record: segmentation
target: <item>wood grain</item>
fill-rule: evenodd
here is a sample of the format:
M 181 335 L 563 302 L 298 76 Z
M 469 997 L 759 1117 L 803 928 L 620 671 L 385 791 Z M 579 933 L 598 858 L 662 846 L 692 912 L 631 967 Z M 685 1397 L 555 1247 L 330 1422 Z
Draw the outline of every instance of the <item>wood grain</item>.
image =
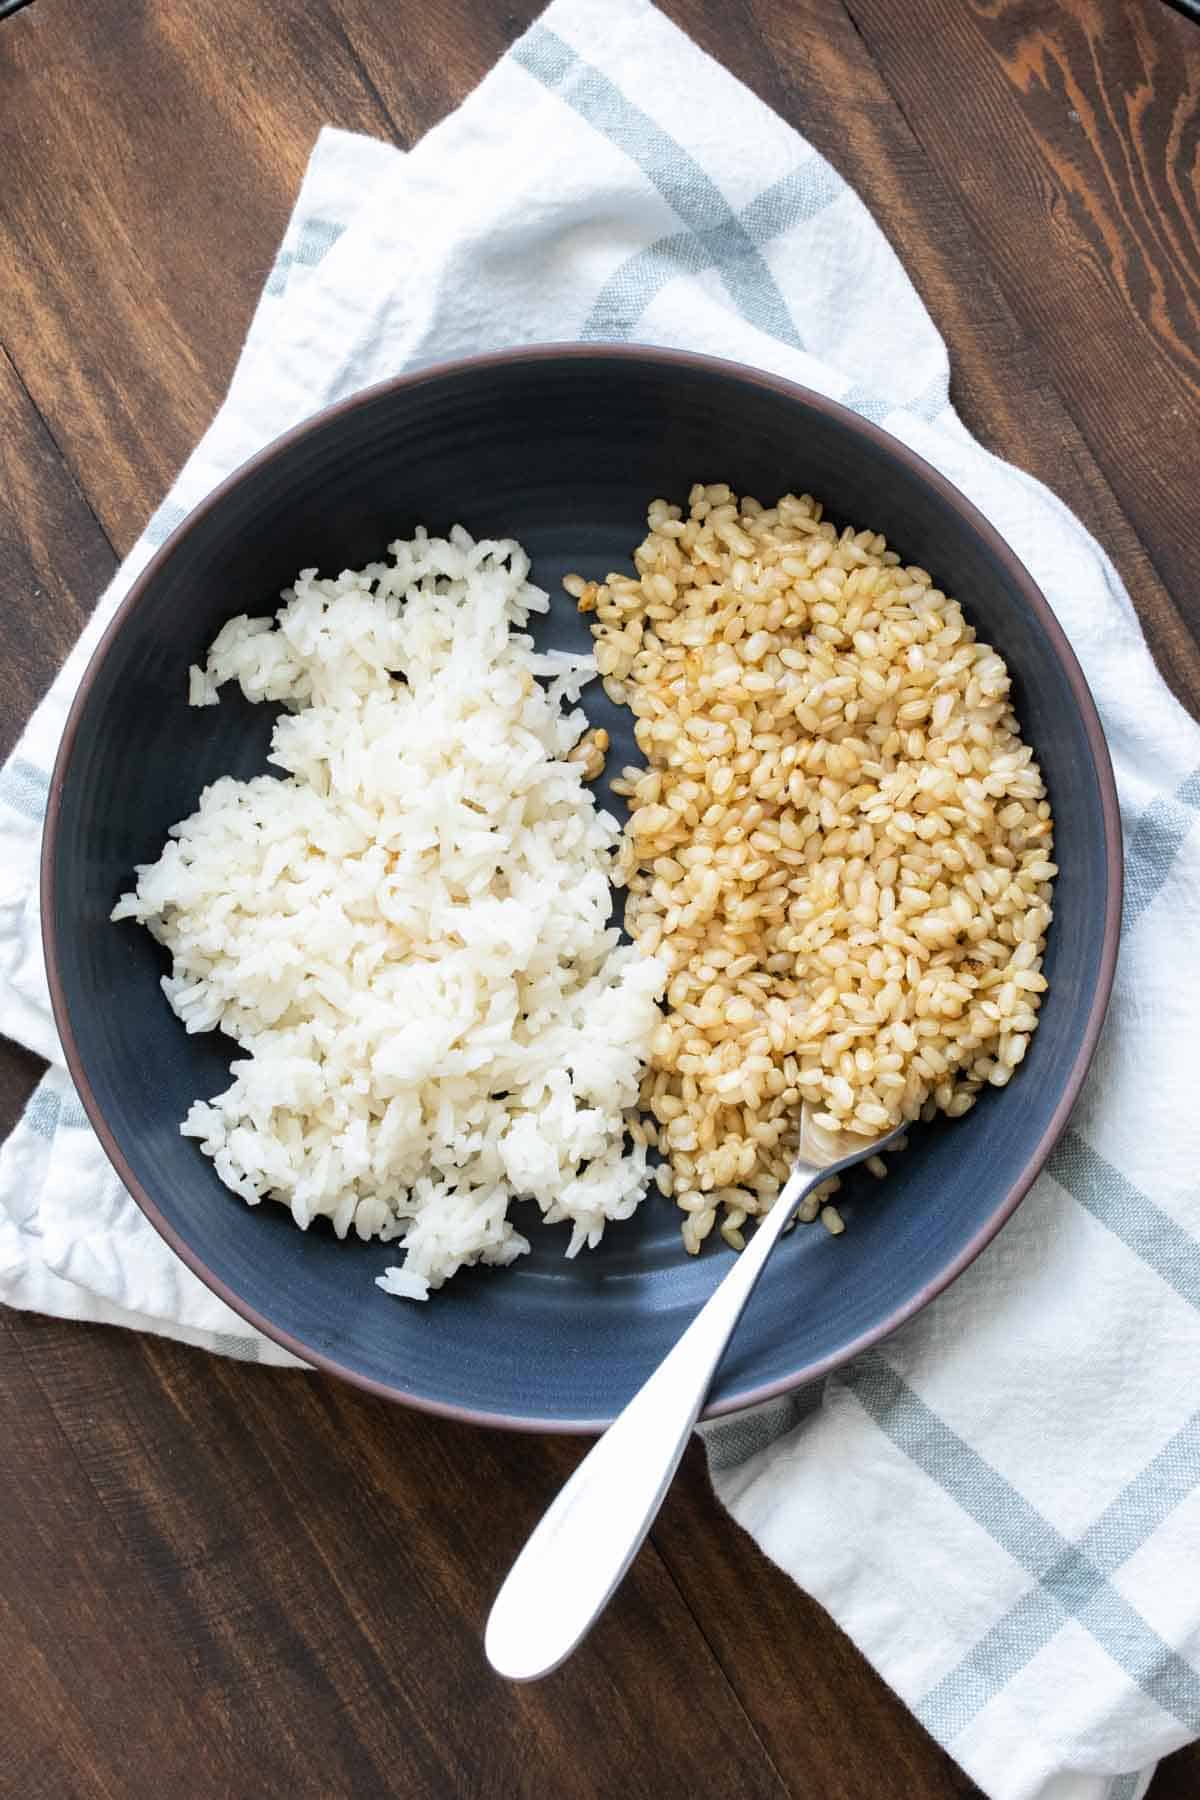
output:
M 0 340 L 0 617 L 0 758 L 8 757 L 27 718 L 71 648 L 100 591 L 106 586 L 116 566 L 116 557 L 42 418 L 35 408 Z M 41 1059 L 0 1036 L 0 1137 L 11 1128 L 44 1067 Z
M 47 687 L 73 645 L 100 592 L 116 568 L 116 558 L 84 496 L 66 468 L 61 453 L 7 355 L 0 346 L 0 565 L 3 569 L 4 603 L 0 608 L 0 668 L 4 669 L 0 725 L 0 757 L 8 756 L 33 705 Z
M 158 1339 L 0 1314 L 0 1794 L 133 1800 L 275 1794 L 338 1796 L 828 1796 L 830 1800 L 962 1800 L 975 1792 L 828 1619 L 718 1510 L 695 1446 L 628 1585 L 584 1651 L 545 1684 L 509 1689 L 489 1675 L 480 1652 L 481 1623 L 501 1573 L 582 1447 L 479 1433 L 397 1411 L 319 1378 L 227 1363 Z M 219 400 L 318 127 L 327 120 L 411 144 L 459 102 L 540 8 L 535 1 L 433 0 L 418 12 L 373 0 L 280 0 L 235 8 L 216 0 L 99 0 L 88 9 L 42 0 L 0 23 L 0 255 L 8 284 L 0 324 L 0 744 L 5 749 Z M 1200 238 L 1196 219 L 1198 34 L 1164 8 L 1040 0 L 788 0 L 670 0 L 671 16 L 815 142 L 854 183 L 886 228 L 952 349 L 955 403 L 985 443 L 1055 486 L 1115 555 L 1168 679 L 1200 711 L 1194 479 L 1200 448 Z M 0 1131 L 13 1120 L 41 1065 L 0 1045 Z M 1183 1800 L 1200 1790 L 1200 1751 L 1164 1763 L 1151 1800 Z
M 2 342 L 117 550 L 127 551 L 216 408 L 277 245 L 314 139 L 325 121 L 390 137 L 392 126 L 348 56 L 331 10 L 293 0 L 246 8 L 182 0 L 100 0 L 86 7 L 36 5 L 7 21 L 0 35 L 0 166 L 11 172 L 0 209 L 0 254 L 8 279 Z

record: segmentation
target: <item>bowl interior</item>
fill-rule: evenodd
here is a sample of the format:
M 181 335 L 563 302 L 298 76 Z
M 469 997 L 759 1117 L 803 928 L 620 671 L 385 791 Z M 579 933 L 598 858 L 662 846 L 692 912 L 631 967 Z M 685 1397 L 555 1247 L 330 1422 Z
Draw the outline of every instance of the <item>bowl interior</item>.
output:
M 376 391 L 283 442 L 195 514 L 143 578 L 80 700 L 58 772 L 48 920 L 60 1007 L 85 1099 L 122 1171 L 177 1247 L 247 1315 L 352 1376 L 415 1400 L 508 1422 L 576 1425 L 609 1419 L 659 1360 L 727 1267 L 730 1253 L 718 1241 L 693 1260 L 681 1251 L 676 1209 L 654 1195 L 595 1252 L 564 1261 L 565 1227 L 533 1227 L 534 1252 L 507 1271 L 465 1271 L 426 1306 L 389 1299 L 371 1279 L 397 1257 L 393 1247 L 337 1242 L 324 1226 L 303 1233 L 273 1204 L 250 1209 L 228 1193 L 178 1124 L 193 1099 L 224 1087 L 233 1046 L 219 1036 L 187 1037 L 157 987 L 166 959 L 144 930 L 107 920 L 136 863 L 156 857 L 169 825 L 193 809 L 201 786 L 220 774 L 262 771 L 273 714 L 225 691 L 219 708 L 188 708 L 186 672 L 230 615 L 267 612 L 301 566 L 331 572 L 365 563 L 418 524 L 519 538 L 553 604 L 541 641 L 586 648 L 588 628 L 559 586 L 564 573 L 628 568 L 653 496 L 684 500 L 693 480 L 723 481 L 768 503 L 787 489 L 817 493 L 838 522 L 873 526 L 963 601 L 973 623 L 1008 659 L 1023 727 L 1043 765 L 1055 813 L 1060 876 L 1047 962 L 1051 988 L 1024 1069 L 1008 1090 L 988 1094 L 963 1121 L 920 1129 L 886 1183 L 850 1177 L 843 1207 L 849 1229 L 835 1241 L 819 1227 L 796 1230 L 777 1250 L 716 1383 L 715 1408 L 811 1374 L 913 1310 L 986 1235 L 1045 1154 L 1094 1017 L 1110 948 L 1112 836 L 1105 781 L 1076 689 L 1011 559 L 892 443 L 828 405 L 711 363 L 602 352 L 491 360 Z M 583 705 L 613 736 L 610 770 L 637 759 L 628 718 L 592 684 Z

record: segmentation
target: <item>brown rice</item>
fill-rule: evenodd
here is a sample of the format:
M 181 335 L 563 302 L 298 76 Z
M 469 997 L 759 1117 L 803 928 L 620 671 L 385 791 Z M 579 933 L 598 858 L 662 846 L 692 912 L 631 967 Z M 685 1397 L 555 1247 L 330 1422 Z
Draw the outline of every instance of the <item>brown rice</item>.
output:
M 649 534 L 635 553 L 636 576 L 564 583 L 593 622 L 596 659 L 610 698 L 630 705 L 645 763 L 613 784 L 631 803 L 617 874 L 629 886 L 626 927 L 644 951 L 668 963 L 667 1003 L 643 1086 L 644 1134 L 665 1156 L 657 1184 L 682 1208 L 684 1244 L 694 1253 L 716 1223 L 736 1248 L 744 1221 L 769 1206 L 790 1166 L 802 1100 L 828 1128 L 874 1138 L 907 1118 L 966 1112 L 985 1083 L 1003 1086 L 1024 1057 L 1046 982 L 1040 970 L 1053 893 L 1052 820 L 1040 773 L 1010 707 L 1007 668 L 923 569 L 905 566 L 877 532 L 834 528 L 812 496 L 787 496 L 768 509 L 720 484 L 692 488 L 688 515 L 660 498 L 649 507 Z M 820 1190 L 803 1209 L 837 1233 L 843 1221 Z

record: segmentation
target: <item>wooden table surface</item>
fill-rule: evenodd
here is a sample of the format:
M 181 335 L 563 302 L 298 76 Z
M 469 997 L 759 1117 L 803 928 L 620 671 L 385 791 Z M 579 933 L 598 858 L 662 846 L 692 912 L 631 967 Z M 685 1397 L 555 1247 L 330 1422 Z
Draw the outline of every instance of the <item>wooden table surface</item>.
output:
M 545 1684 L 508 1688 L 482 1662 L 480 1628 L 502 1571 L 583 1446 L 482 1432 L 403 1412 L 319 1376 L 241 1366 L 150 1337 L 0 1312 L 0 1793 L 32 1800 L 234 1796 L 820 1796 L 835 1800 L 947 1800 L 975 1792 L 825 1616 L 718 1510 L 694 1452 L 618 1601 L 580 1654 Z M 1052 484 L 1107 546 L 1128 584 L 1165 677 L 1200 711 L 1200 206 L 1200 27 L 1152 0 L 668 0 L 667 11 L 833 160 L 888 231 L 951 348 L 956 405 L 986 444 Z M 532 0 L 250 0 L 40 0 L 0 20 L 0 749 L 5 751 L 220 399 L 317 130 L 325 120 L 410 145 L 459 102 L 538 10 Z M 0 1130 L 13 1123 L 39 1071 L 36 1059 L 0 1043 Z M 1200 1751 L 1164 1763 L 1152 1800 L 1181 1800 L 1200 1791 Z

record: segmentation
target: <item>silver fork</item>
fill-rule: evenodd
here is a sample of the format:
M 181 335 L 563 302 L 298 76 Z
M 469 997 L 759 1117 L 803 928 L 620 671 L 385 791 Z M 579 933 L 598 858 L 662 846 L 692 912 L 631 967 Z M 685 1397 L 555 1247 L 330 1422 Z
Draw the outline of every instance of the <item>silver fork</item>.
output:
M 873 1140 L 826 1132 L 803 1106 L 799 1148 L 789 1179 L 722 1281 L 673 1348 L 573 1473 L 527 1541 L 495 1600 L 486 1627 L 485 1650 L 492 1667 L 511 1680 L 533 1680 L 553 1671 L 577 1646 L 611 1598 L 656 1518 L 726 1349 L 769 1256 L 798 1206 L 817 1184 L 889 1147 L 906 1126 Z

